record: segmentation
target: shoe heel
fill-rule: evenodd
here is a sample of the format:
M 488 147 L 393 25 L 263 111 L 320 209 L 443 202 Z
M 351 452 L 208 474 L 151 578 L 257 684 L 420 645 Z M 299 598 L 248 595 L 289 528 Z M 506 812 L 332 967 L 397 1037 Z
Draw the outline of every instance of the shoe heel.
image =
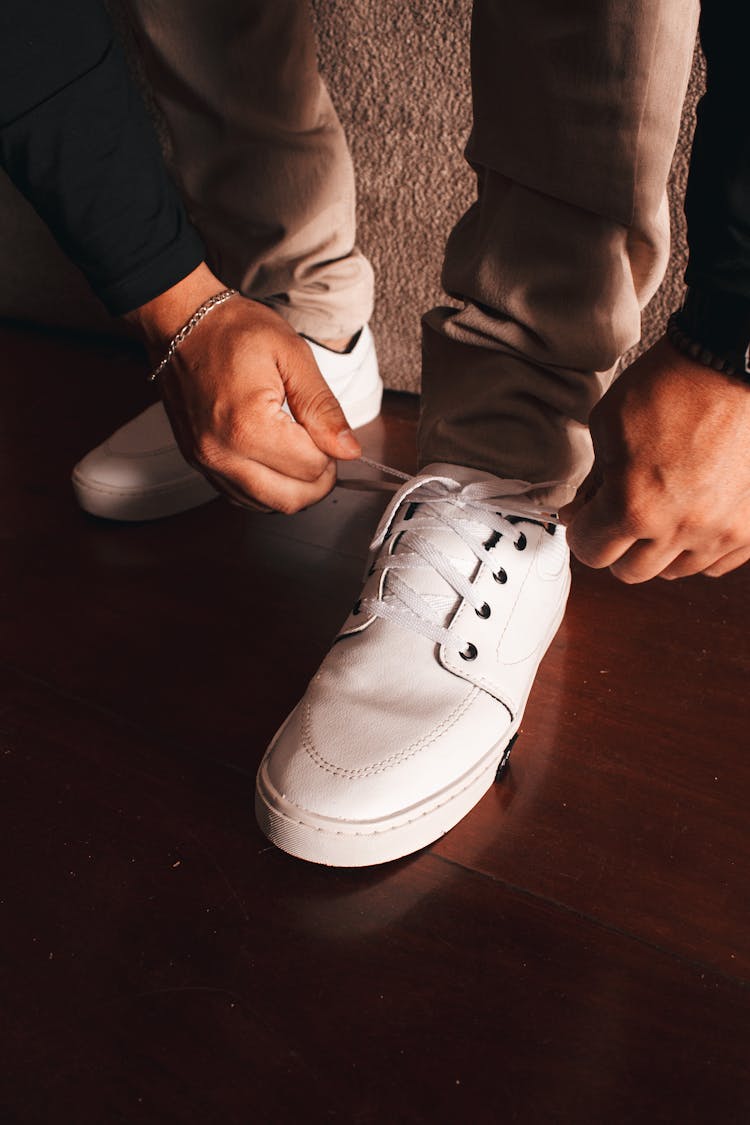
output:
M 501 781 L 507 769 L 509 762 L 510 754 L 518 738 L 518 731 L 510 740 L 504 751 L 496 771 L 495 778 L 496 783 Z

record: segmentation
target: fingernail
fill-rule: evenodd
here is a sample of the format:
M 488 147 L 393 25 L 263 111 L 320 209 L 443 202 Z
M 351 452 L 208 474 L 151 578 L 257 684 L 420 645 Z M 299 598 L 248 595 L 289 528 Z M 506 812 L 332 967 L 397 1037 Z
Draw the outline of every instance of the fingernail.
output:
M 337 436 L 337 440 L 340 448 L 345 452 L 349 453 L 353 456 L 359 456 L 361 452 L 361 448 L 354 434 L 351 429 L 344 429 Z

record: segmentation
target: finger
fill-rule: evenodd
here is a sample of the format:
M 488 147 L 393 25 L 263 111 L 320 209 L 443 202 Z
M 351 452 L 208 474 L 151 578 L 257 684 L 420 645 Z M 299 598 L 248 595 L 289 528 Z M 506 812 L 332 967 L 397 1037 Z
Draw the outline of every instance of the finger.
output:
M 265 514 L 275 514 L 274 509 L 266 507 L 246 499 L 242 500 L 225 491 L 224 497 L 230 505 L 245 510 L 253 511 Z
M 637 542 L 637 538 L 627 527 L 619 514 L 619 506 L 606 479 L 591 500 L 583 505 L 567 527 L 567 539 L 573 554 L 584 564 L 596 569 L 612 566 L 619 558 Z
M 331 457 L 351 460 L 361 456 L 361 448 L 350 428 L 339 403 L 320 373 L 309 346 L 300 339 L 300 349 L 279 358 L 279 368 L 285 387 L 288 404 L 294 418 L 308 433 L 318 448 Z
M 234 506 L 255 510 L 260 512 L 269 513 L 274 512 L 273 508 L 266 507 L 253 500 L 245 493 L 234 485 L 232 481 L 224 477 L 219 473 L 211 470 L 201 465 L 195 465 L 201 473 L 217 491 L 221 497 L 225 499 Z
M 275 404 L 267 403 L 249 410 L 235 430 L 226 454 L 257 462 L 286 476 L 309 483 L 316 481 L 329 465 L 331 458 L 319 448 L 306 429 Z M 224 450 L 217 453 L 217 459 L 224 456 Z M 225 466 L 219 463 L 218 467 L 221 472 Z
M 610 572 L 621 581 L 629 584 L 642 583 L 660 575 L 672 565 L 681 553 L 679 548 L 655 540 L 640 540 L 631 547 L 614 563 L 610 565 Z
M 708 552 L 702 552 L 687 550 L 681 552 L 658 576 L 667 580 L 675 580 L 704 572 L 717 561 L 717 553 L 714 549 Z
M 603 483 L 603 479 L 599 465 L 595 462 L 590 471 L 579 487 L 573 500 L 559 510 L 558 514 L 561 521 L 565 526 L 569 525 L 582 507 L 593 499 Z
M 703 570 L 704 574 L 710 577 L 719 577 L 737 568 L 750 560 L 750 546 L 744 546 L 728 553 Z
M 212 483 L 239 503 L 287 514 L 292 514 L 317 502 L 330 492 L 336 481 L 336 464 L 332 461 L 315 482 L 305 482 L 293 479 L 257 462 L 237 458 L 211 474 Z

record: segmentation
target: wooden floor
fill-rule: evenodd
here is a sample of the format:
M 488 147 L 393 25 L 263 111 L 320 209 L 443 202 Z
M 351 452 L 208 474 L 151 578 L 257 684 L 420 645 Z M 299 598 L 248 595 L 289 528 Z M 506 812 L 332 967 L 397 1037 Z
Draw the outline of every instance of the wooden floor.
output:
M 718 582 L 699 579 L 629 588 L 577 566 L 568 616 L 540 671 L 508 773 L 465 821 L 434 847 L 406 860 L 374 870 L 327 870 L 297 862 L 266 845 L 250 813 L 254 774 L 265 745 L 302 690 L 355 597 L 368 540 L 384 496 L 339 489 L 316 509 L 293 518 L 249 514 L 219 502 L 161 523 L 118 526 L 86 517 L 73 504 L 68 472 L 79 456 L 148 401 L 143 363 L 130 352 L 9 329 L 1 331 L 0 734 L 5 836 L 2 879 L 1 1121 L 49 1125 L 452 1122 L 601 1124 L 750 1123 L 750 920 L 748 807 L 750 803 L 750 567 Z M 381 419 L 361 432 L 369 456 L 412 469 L 416 401 L 392 395 Z

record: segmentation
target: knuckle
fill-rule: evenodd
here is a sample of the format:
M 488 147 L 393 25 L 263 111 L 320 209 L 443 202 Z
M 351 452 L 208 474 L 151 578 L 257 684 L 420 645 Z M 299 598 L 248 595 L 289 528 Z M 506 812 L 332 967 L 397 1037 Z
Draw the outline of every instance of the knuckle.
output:
M 221 429 L 221 436 L 222 444 L 231 451 L 247 456 L 256 447 L 262 427 L 259 422 L 258 414 L 265 404 L 260 402 L 259 397 L 255 395 L 243 403 L 243 409 L 234 411 L 224 420 Z
M 252 429 L 243 415 L 233 415 L 225 424 L 223 433 L 224 443 L 230 450 L 245 453 L 252 445 Z
M 304 481 L 308 485 L 314 485 L 321 477 L 324 474 L 328 464 L 328 460 L 325 454 L 316 455 L 314 451 L 311 451 L 308 459 L 305 463 L 300 465 L 297 475 L 299 479 Z
M 717 537 L 717 541 L 720 547 L 724 549 L 724 553 L 739 549 L 747 544 L 747 527 L 742 525 L 734 525 L 723 530 Z
M 282 500 L 278 500 L 274 505 L 274 510 L 282 515 L 289 516 L 295 515 L 307 506 L 303 501 L 285 498 Z
M 211 434 L 202 434 L 194 441 L 194 451 L 193 458 L 199 464 L 208 467 L 213 467 L 217 459 L 217 448 L 215 440 Z
M 705 517 L 701 513 L 692 511 L 685 514 L 677 521 L 675 531 L 676 536 L 680 541 L 692 544 L 710 538 L 715 542 L 723 541 L 726 534 L 722 531 L 715 532 L 711 529 Z
M 647 515 L 640 511 L 630 511 L 626 509 L 623 515 L 621 523 L 624 532 L 637 540 L 648 540 L 653 538 L 653 528 Z
M 330 491 L 336 480 L 335 467 L 329 469 L 318 477 L 314 483 L 293 488 L 277 500 L 274 505 L 277 511 L 285 515 L 293 515 L 300 511 L 309 507 L 323 499 Z
M 625 533 L 631 535 L 636 539 L 651 539 L 654 527 L 651 507 L 644 498 L 642 491 L 637 485 L 631 485 L 624 494 L 619 510 L 616 514 L 619 522 Z
M 289 516 L 295 515 L 309 505 L 311 501 L 308 497 L 297 491 L 283 495 L 275 497 L 269 501 L 269 505 L 277 512 L 282 515 Z

